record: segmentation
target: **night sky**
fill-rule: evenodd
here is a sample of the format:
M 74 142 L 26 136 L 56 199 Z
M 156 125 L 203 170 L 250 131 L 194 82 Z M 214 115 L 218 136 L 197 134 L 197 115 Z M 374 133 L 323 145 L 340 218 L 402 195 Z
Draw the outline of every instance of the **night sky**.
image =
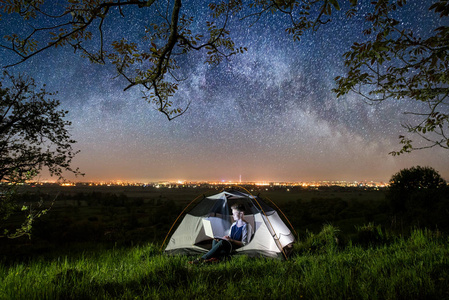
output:
M 398 135 L 407 133 L 399 123 L 411 120 L 403 112 L 419 109 L 418 104 L 391 100 L 377 105 L 369 105 L 353 94 L 338 98 L 331 90 L 335 86 L 334 77 L 344 74 L 342 54 L 348 50 L 353 41 L 364 39 L 361 32 L 364 27 L 363 15 L 348 20 L 334 15 L 332 22 L 320 27 L 319 31 L 307 33 L 300 42 L 295 42 L 285 31 L 285 19 L 267 16 L 251 27 L 249 18 L 239 24 L 236 16 L 231 24 L 232 36 L 237 45 L 248 47 L 247 53 L 238 55 L 214 68 L 204 64 L 205 52 L 194 52 L 182 60 L 180 74 L 188 79 L 180 83 L 179 90 L 174 99 L 183 103 L 191 101 L 190 109 L 182 116 L 171 121 L 144 100 L 138 87 L 123 91 L 127 84 L 124 79 L 117 76 L 113 65 L 93 65 L 68 48 L 52 49 L 8 70 L 13 73 L 23 72 L 35 78 L 39 85 L 47 84 L 47 90 L 60 92 L 56 97 L 69 112 L 68 119 L 73 122 L 70 130 L 77 143 L 74 148 L 81 150 L 72 164 L 87 175 L 78 181 L 120 180 L 145 182 L 157 180 L 238 180 L 240 175 L 243 181 L 260 181 L 358 180 L 388 181 L 392 175 L 401 169 L 419 165 L 433 167 L 449 181 L 449 156 L 447 150 L 435 148 L 394 157 L 387 153 L 400 149 Z M 407 7 L 399 17 L 404 24 L 425 36 L 442 21 L 427 10 L 431 1 L 415 1 L 407 2 Z M 140 38 L 142 27 L 150 21 L 138 11 L 125 11 L 127 19 L 121 19 L 118 14 L 106 24 L 105 30 L 110 40 L 126 37 L 130 39 Z M 205 23 L 200 19 L 208 14 L 205 1 L 183 1 L 183 12 L 195 16 L 197 21 L 192 24 L 193 32 Z M 19 21 L 10 16 L 4 16 L 0 23 L 0 35 L 23 29 Z M 18 60 L 16 56 L 1 49 L 1 66 Z

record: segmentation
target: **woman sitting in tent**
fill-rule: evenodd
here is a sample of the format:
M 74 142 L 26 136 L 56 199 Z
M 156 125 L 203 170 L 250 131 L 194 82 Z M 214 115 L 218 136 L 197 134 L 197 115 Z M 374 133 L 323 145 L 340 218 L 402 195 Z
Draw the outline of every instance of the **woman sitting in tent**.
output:
M 232 250 L 239 248 L 245 245 L 250 242 L 251 236 L 251 225 L 247 223 L 244 219 L 244 206 L 241 204 L 234 204 L 231 208 L 234 221 L 236 221 L 230 226 L 229 234 L 225 236 L 221 239 L 214 239 L 212 244 L 212 248 L 205 254 L 201 257 L 189 262 L 191 264 L 197 264 L 203 262 L 213 262 L 218 261 L 222 258 L 231 254 Z

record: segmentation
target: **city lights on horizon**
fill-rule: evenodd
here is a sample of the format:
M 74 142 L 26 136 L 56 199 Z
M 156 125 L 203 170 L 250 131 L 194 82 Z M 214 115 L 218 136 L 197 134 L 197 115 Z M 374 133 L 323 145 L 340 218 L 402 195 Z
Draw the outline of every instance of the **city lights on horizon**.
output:
M 215 186 L 232 185 L 236 186 L 241 185 L 248 185 L 260 187 L 267 187 L 286 186 L 310 188 L 331 186 L 350 187 L 385 187 L 389 184 L 381 181 L 369 181 L 365 180 L 359 181 L 332 180 L 292 181 L 271 181 L 267 180 L 249 181 L 242 181 L 241 177 L 237 180 L 186 180 L 182 179 L 168 180 L 142 181 L 116 180 L 84 181 L 64 181 L 62 182 L 55 180 L 28 181 L 29 184 L 57 184 L 64 187 L 76 186 L 76 185 L 99 186 L 150 186 L 158 188 L 165 187 L 175 187 L 184 186 L 195 187 L 205 185 Z
M 282 185 L 307 186 L 342 185 L 352 186 L 361 184 L 368 185 L 383 186 L 388 184 L 388 180 L 369 180 L 365 179 L 359 180 L 350 180 L 346 179 L 340 180 L 319 179 L 299 180 L 285 180 L 267 179 L 261 178 L 257 179 L 244 179 L 242 175 L 238 175 L 237 178 L 224 178 L 226 177 L 211 179 L 167 178 L 156 179 L 154 178 L 142 178 L 124 179 L 120 178 L 102 179 L 89 179 L 83 180 L 83 177 L 59 179 L 55 177 L 49 177 L 45 176 L 29 180 L 28 183 L 35 183 L 58 184 L 62 186 L 72 186 L 77 184 L 92 185 L 153 185 L 158 184 L 163 186 L 168 185 L 199 184 L 224 185 L 254 185 L 259 186 Z

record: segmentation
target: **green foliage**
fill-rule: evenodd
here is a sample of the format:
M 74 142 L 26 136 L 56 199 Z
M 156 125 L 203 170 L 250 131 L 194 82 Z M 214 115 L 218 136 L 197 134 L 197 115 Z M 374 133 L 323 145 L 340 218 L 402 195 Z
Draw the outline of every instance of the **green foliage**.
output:
M 416 166 L 408 169 L 404 169 L 393 175 L 391 179 L 387 194 L 387 198 L 390 204 L 393 214 L 396 214 L 399 218 L 403 218 L 406 222 L 418 226 L 440 226 L 444 228 L 447 224 L 449 202 L 448 193 L 448 187 L 446 182 L 432 167 L 426 167 Z
M 326 253 L 330 254 L 338 250 L 339 247 L 342 247 L 343 243 L 343 240 L 339 229 L 329 224 L 323 226 L 321 231 L 317 235 L 311 232 L 307 232 L 307 235 L 304 240 L 299 245 L 295 245 L 294 251 L 298 251 L 301 253 Z
M 356 226 L 357 232 L 356 236 L 351 240 L 354 244 L 359 245 L 365 248 L 380 246 L 385 245 L 391 241 L 391 236 L 386 231 L 382 229 L 381 225 L 374 225 L 374 223 L 370 223 L 360 226 Z
M 430 167 L 425 167 L 418 166 L 400 170 L 399 172 L 393 175 L 389 182 L 389 190 L 391 191 L 412 192 L 423 189 L 424 190 L 429 190 L 442 189 L 446 186 L 446 182 L 439 174 L 436 170 Z
M 38 89 L 33 79 L 22 76 L 14 77 L 5 71 L 0 82 L 0 204 L 0 217 L 5 221 L 18 206 L 15 200 L 16 187 L 38 175 L 43 169 L 47 169 L 51 175 L 55 175 L 61 178 L 63 171 L 71 172 L 77 175 L 82 174 L 76 169 L 72 169 L 70 165 L 73 158 L 77 153 L 71 146 L 76 142 L 71 139 L 67 128 L 72 123 L 64 120 L 68 111 L 58 110 L 60 103 L 56 100 L 47 98 L 54 95 L 46 92 L 44 88 Z M 36 207 L 23 206 L 23 211 L 27 211 L 26 219 L 20 228 L 13 234 L 6 230 L 1 235 L 12 237 L 16 237 L 29 234 L 34 220 L 47 212 L 40 205 Z
M 17 192 L 17 182 L 5 182 L 0 184 L 0 190 L 2 193 L 0 197 L 0 228 L 2 231 L 0 234 L 0 238 L 6 237 L 12 239 L 18 238 L 24 236 L 31 238 L 31 231 L 35 220 L 46 214 L 53 204 L 56 198 L 55 197 L 48 207 L 44 207 L 44 198 L 38 195 L 21 194 Z M 8 220 L 14 213 L 16 214 L 20 211 L 23 216 L 23 220 L 18 228 L 17 227 L 11 228 L 11 226 L 7 226 Z M 23 179 L 28 179 L 34 177 L 34 172 L 28 172 Z
M 337 88 L 333 90 L 340 96 L 352 92 L 371 102 L 377 102 L 389 99 L 398 100 L 403 99 L 425 103 L 427 107 L 426 111 L 406 112 L 417 117 L 418 121 L 414 124 L 408 123 L 403 125 L 408 131 L 421 137 L 426 144 L 419 147 L 415 147 L 412 140 L 403 135 L 399 136 L 402 147 L 399 151 L 392 151 L 392 156 L 410 152 L 417 149 L 423 149 L 438 146 L 449 150 L 449 141 L 447 137 L 447 131 L 449 127 L 449 116 L 446 108 L 448 104 L 448 87 L 449 79 L 447 72 L 449 65 L 449 26 L 443 26 L 436 28 L 430 33 L 419 34 L 408 28 L 395 17 L 407 1 L 399 0 L 392 1 L 384 0 L 372 2 L 373 12 L 368 14 L 366 19 L 369 26 L 364 30 L 367 40 L 363 42 L 354 42 L 350 50 L 344 54 L 345 64 L 348 69 L 346 76 L 336 76 Z M 448 2 L 443 0 L 433 2 L 429 9 L 438 13 L 443 25 L 449 14 Z
M 16 206 L 11 189 L 8 189 L 2 188 L 2 191 L 0 195 L 0 220 L 3 221 L 7 220 L 14 211 L 16 207 Z
M 47 213 L 51 208 L 57 196 L 51 200 L 45 195 L 33 194 L 21 194 L 16 192 L 16 190 L 9 187 L 3 195 L 2 202 L 0 206 L 0 215 L 2 219 L 0 222 L 0 227 L 3 231 L 0 238 L 5 237 L 12 239 L 19 238 L 23 236 L 27 236 L 31 239 L 31 232 L 35 221 Z M 19 210 L 23 218 L 19 227 L 12 227 L 7 225 L 7 221 L 13 213 L 18 214 Z M 44 205 L 45 201 L 49 205 Z
M 0 180 L 9 183 L 20 183 L 37 175 L 45 166 L 52 175 L 61 176 L 63 171 L 67 171 L 80 174 L 78 170 L 74 170 L 70 166 L 71 161 L 77 152 L 71 146 L 76 142 L 71 139 L 67 128 L 72 123 L 64 119 L 68 111 L 58 110 L 60 102 L 52 99 L 47 99 L 54 94 L 46 92 L 44 88 L 38 89 L 33 79 L 22 76 L 15 77 L 5 72 L 0 82 Z
M 183 256 L 166 256 L 158 252 L 158 245 L 151 244 L 139 247 L 104 250 L 96 252 L 86 252 L 82 255 L 59 255 L 48 259 L 40 258 L 9 264 L 0 264 L 0 298 L 5 299 L 171 299 L 208 299 L 216 297 L 226 299 L 242 298 L 259 299 L 267 295 L 275 299 L 446 299 L 449 292 L 447 283 L 449 279 L 448 242 L 447 238 L 430 231 L 415 230 L 410 237 L 399 238 L 385 247 L 364 249 L 350 245 L 338 252 L 315 254 L 297 255 L 286 261 L 260 258 L 252 259 L 244 256 L 234 257 L 229 261 L 211 265 L 191 266 L 186 262 L 191 258 Z
M 425 167 L 417 166 L 400 170 L 399 172 L 393 175 L 389 182 L 389 186 L 387 196 L 392 206 L 394 213 L 399 212 L 403 212 L 409 210 L 419 210 L 434 207 L 436 203 L 442 200 L 441 198 L 447 190 L 447 185 L 445 180 L 441 177 L 437 171 L 430 167 Z
M 443 232 L 424 229 L 414 229 L 408 234 L 395 236 L 379 225 L 372 223 L 358 227 L 358 233 L 349 240 L 343 237 L 344 231 L 333 225 L 325 225 L 316 233 L 309 232 L 294 245 L 294 250 L 288 261 L 240 256 L 234 256 L 228 261 L 209 265 L 193 266 L 186 263 L 193 258 L 182 256 L 167 256 L 159 252 L 160 244 L 135 243 L 122 241 L 138 241 L 133 234 L 140 236 L 150 233 L 152 227 L 145 227 L 143 231 L 126 230 L 126 223 L 129 216 L 134 216 L 142 224 L 147 218 L 158 224 L 159 230 L 164 231 L 164 220 L 162 215 L 172 210 L 178 196 L 185 195 L 186 190 L 165 192 L 163 197 L 160 190 L 150 191 L 147 197 L 136 193 L 140 190 L 136 188 L 127 194 L 127 201 L 136 200 L 136 204 L 127 212 L 127 206 L 105 205 L 96 204 L 88 206 L 86 200 L 93 194 L 67 190 L 59 202 L 66 203 L 66 210 L 61 209 L 43 217 L 36 224 L 32 242 L 36 242 L 39 230 L 45 238 L 54 233 L 54 240 L 63 240 L 51 248 L 52 240 L 45 241 L 46 247 L 33 249 L 21 247 L 20 240 L 7 240 L 16 243 L 13 255 L 0 255 L 0 299 L 170 299 L 174 298 L 205 299 L 216 297 L 229 299 L 238 298 L 259 299 L 267 294 L 272 298 L 341 299 L 446 299 L 449 292 L 447 282 L 449 278 L 449 239 Z M 357 200 L 344 199 L 348 206 L 342 211 L 352 210 L 357 211 L 375 206 L 356 192 L 345 197 L 361 197 Z M 112 230 L 105 214 L 109 210 L 114 213 L 112 220 L 121 225 L 117 232 L 105 235 L 105 230 Z M 99 199 L 115 199 L 111 193 L 97 193 Z M 113 247 L 101 244 L 110 235 Z M 27 202 L 35 197 L 30 194 L 21 199 Z M 131 195 L 144 197 L 144 202 L 139 198 L 134 199 Z M 46 201 L 52 198 L 42 194 L 42 198 Z M 15 254 L 27 250 L 21 257 Z M 117 199 L 122 192 L 121 188 L 116 194 Z M 59 219 L 53 224 L 49 219 Z M 328 211 L 328 207 L 323 207 L 323 211 Z M 190 191 L 196 195 L 198 190 Z M 319 214 L 319 205 L 315 209 Z

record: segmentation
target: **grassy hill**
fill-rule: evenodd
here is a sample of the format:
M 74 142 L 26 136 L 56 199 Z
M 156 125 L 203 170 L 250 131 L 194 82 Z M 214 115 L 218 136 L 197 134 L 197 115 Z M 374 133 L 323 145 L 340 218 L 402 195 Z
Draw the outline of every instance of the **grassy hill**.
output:
M 58 195 L 49 213 L 34 222 L 32 240 L 25 237 L 13 240 L 1 239 L 0 244 L 0 299 L 242 299 L 449 299 L 449 240 L 446 231 L 440 229 L 420 229 L 412 223 L 400 223 L 390 213 L 383 191 L 356 189 L 325 189 L 315 190 L 293 189 L 265 189 L 250 191 L 269 199 L 286 213 L 299 236 L 293 252 L 288 261 L 259 258 L 235 257 L 217 264 L 192 266 L 187 262 L 193 258 L 182 256 L 167 256 L 160 252 L 161 244 L 172 223 L 187 204 L 199 195 L 217 192 L 209 189 L 151 189 L 139 187 L 66 188 L 52 187 L 37 191 L 31 188 L 23 194 L 23 202 L 33 203 L 40 199 L 47 205 Z M 12 229 L 20 223 L 21 211 L 8 220 Z
M 364 247 L 350 243 L 343 247 L 337 247 L 334 236 L 328 232 L 336 232 L 336 228 L 331 227 L 309 237 L 303 243 L 295 245 L 296 251 L 288 261 L 259 258 L 233 257 L 229 260 L 213 264 L 197 265 L 188 265 L 189 256 L 167 256 L 159 252 L 159 245 L 151 244 L 134 247 L 92 251 L 56 256 L 52 258 L 35 258 L 27 262 L 3 263 L 0 269 L 0 299 L 212 299 L 427 299 L 449 299 L 449 243 L 448 238 L 427 230 L 414 230 L 409 237 L 396 238 L 385 244 Z M 319 247 L 306 249 L 304 245 L 311 246 L 314 240 Z

